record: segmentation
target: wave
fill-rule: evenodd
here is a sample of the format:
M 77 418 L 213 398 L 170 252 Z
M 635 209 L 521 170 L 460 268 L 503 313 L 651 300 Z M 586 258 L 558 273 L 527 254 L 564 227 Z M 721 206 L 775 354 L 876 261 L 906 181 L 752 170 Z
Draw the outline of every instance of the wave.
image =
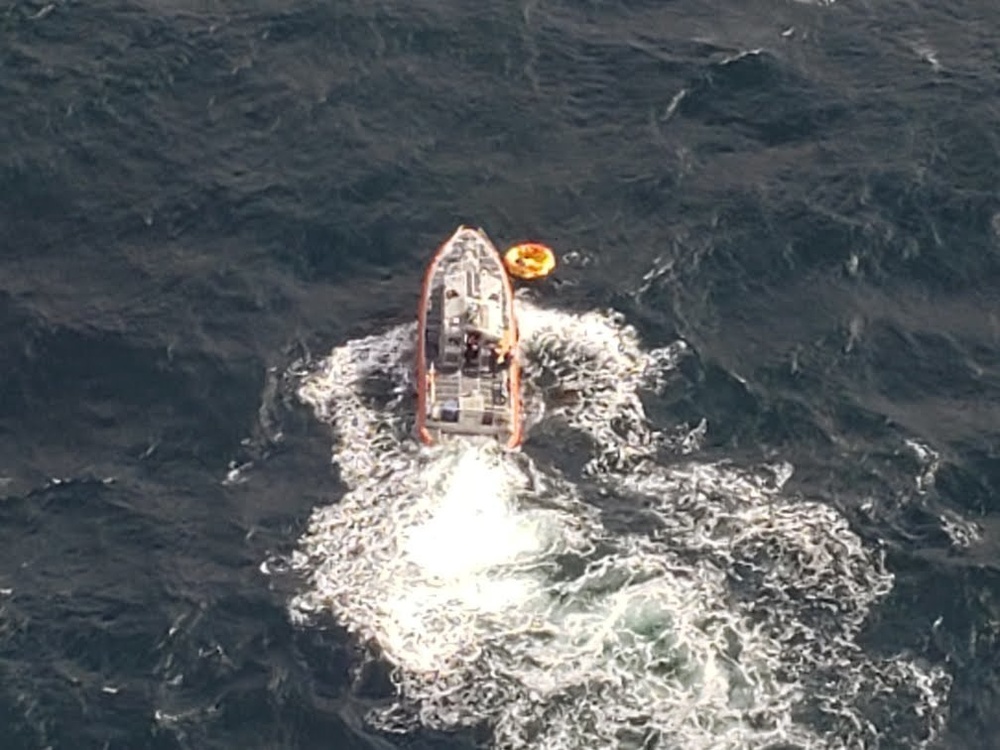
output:
M 411 366 L 415 325 L 404 325 L 338 347 L 300 380 L 299 396 L 336 434 L 333 457 L 349 490 L 336 504 L 317 508 L 290 564 L 308 583 L 289 603 L 290 618 L 301 627 L 318 626 L 328 613 L 363 642 L 372 642 L 394 669 L 395 698 L 368 715 L 371 725 L 389 733 L 488 725 L 495 748 L 799 748 L 922 747 L 943 727 L 950 676 L 903 654 L 884 659 L 866 652 L 857 641 L 869 612 L 892 588 L 893 576 L 833 508 L 784 493 L 792 465 L 742 466 L 691 460 L 705 423 L 673 433 L 653 427 L 642 402 L 668 382 L 687 349 L 683 342 L 647 350 L 623 317 L 609 310 L 572 314 L 519 301 L 528 409 L 539 442 L 559 429 L 578 438 L 582 471 L 568 473 L 526 449 L 514 455 L 485 444 L 457 442 L 427 449 L 411 439 Z

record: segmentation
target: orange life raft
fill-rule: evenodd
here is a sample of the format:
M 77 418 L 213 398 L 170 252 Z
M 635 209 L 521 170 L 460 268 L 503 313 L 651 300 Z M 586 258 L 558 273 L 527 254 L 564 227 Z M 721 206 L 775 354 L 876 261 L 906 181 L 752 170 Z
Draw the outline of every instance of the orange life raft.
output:
M 544 244 L 536 243 L 525 243 L 512 246 L 504 255 L 504 265 L 509 275 L 520 279 L 531 280 L 546 277 L 552 272 L 556 265 L 556 257 L 554 252 Z

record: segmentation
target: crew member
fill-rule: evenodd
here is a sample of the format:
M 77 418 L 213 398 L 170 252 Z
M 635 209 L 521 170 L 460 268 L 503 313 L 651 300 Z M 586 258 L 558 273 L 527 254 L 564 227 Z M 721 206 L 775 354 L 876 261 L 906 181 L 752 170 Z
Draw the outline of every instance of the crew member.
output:
M 502 338 L 498 344 L 491 348 L 491 352 L 493 361 L 497 367 L 502 367 L 508 365 L 510 361 L 510 335 L 508 331 L 505 331 Z
M 469 332 L 466 337 L 465 359 L 468 364 L 475 364 L 478 360 L 480 353 L 480 338 L 478 333 L 474 332 Z

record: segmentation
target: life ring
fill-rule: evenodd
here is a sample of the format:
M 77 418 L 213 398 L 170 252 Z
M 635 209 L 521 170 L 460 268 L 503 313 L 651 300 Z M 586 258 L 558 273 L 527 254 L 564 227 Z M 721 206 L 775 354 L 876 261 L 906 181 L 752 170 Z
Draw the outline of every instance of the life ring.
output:
M 528 280 L 542 278 L 549 275 L 556 266 L 556 257 L 554 252 L 544 244 L 536 243 L 524 243 L 512 246 L 504 255 L 504 264 L 508 273 L 516 278 Z

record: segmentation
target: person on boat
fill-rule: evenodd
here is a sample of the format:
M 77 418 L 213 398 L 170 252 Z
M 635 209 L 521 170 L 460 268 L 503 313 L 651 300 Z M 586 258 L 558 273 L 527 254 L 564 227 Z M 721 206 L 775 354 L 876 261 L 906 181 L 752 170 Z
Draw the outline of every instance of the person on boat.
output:
M 507 333 L 505 332 L 503 338 L 497 343 L 490 347 L 491 358 L 490 359 L 491 369 L 495 371 L 510 364 L 510 347 Z
M 465 359 L 467 363 L 472 364 L 477 363 L 480 353 L 480 338 L 478 332 L 471 332 L 466 335 Z

